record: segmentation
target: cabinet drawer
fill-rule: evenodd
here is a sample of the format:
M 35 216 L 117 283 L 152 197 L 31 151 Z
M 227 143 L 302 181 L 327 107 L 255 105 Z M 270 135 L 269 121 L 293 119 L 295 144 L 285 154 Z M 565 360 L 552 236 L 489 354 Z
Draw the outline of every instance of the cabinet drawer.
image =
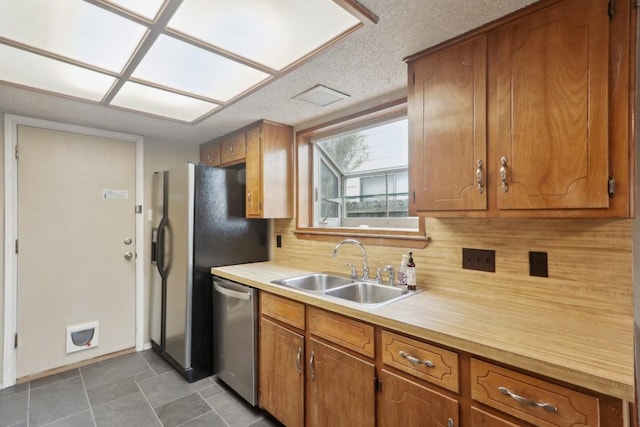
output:
M 246 155 L 246 136 L 244 131 L 238 134 L 224 139 L 220 141 L 220 148 L 221 164 L 227 164 L 237 162 L 245 159 Z
M 309 307 L 309 331 L 316 336 L 320 337 L 366 356 L 374 358 L 374 327 L 368 324 L 312 307 Z
M 599 399 L 591 396 L 497 366 L 474 359 L 471 359 L 471 393 L 473 399 L 540 427 L 563 426 L 599 426 Z
M 267 316 L 299 329 L 304 330 L 305 326 L 305 309 L 304 304 L 284 298 L 265 292 L 260 292 L 261 311 L 262 315 Z
M 458 355 L 453 352 L 387 331 L 382 330 L 382 359 L 385 364 L 447 389 L 455 392 L 459 392 L 459 378 Z

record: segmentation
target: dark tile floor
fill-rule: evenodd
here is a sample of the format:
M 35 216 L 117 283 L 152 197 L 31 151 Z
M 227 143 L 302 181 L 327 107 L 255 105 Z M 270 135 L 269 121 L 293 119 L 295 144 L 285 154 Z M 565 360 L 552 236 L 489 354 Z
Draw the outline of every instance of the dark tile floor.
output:
M 121 427 L 171 426 L 194 427 L 277 427 L 278 423 L 259 409 L 253 408 L 213 376 L 190 384 L 150 349 L 139 353 L 134 353 L 103 362 L 0 390 L 0 426 L 23 427 L 49 426 L 56 427 L 114 426 Z

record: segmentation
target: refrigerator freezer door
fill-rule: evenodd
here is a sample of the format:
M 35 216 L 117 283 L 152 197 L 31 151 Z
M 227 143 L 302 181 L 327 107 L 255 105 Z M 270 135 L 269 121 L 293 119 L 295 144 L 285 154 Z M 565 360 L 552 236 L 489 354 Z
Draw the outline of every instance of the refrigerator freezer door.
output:
M 193 277 L 192 272 L 193 267 L 194 191 L 194 164 L 189 164 L 185 166 L 168 172 L 167 193 L 167 212 L 168 224 L 165 239 L 165 263 L 167 274 L 166 280 L 165 351 L 173 360 L 186 369 L 191 368 L 191 318 Z
M 152 254 L 152 266 L 150 290 L 150 338 L 153 344 L 161 348 L 164 346 L 163 338 L 163 325 L 164 321 L 163 316 L 163 281 L 157 267 L 158 252 L 162 247 L 162 242 L 158 242 L 158 232 L 160 224 L 164 216 L 163 205 L 164 207 L 164 178 L 165 174 L 162 172 L 158 172 L 153 175 L 152 186 L 152 242 L 151 246 Z

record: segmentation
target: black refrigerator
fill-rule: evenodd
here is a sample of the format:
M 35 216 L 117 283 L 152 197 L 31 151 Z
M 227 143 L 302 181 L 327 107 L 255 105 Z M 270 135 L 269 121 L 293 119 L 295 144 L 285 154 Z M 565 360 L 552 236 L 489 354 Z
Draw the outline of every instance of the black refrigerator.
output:
M 214 374 L 213 297 L 211 267 L 262 261 L 268 260 L 268 220 L 245 219 L 245 169 L 226 169 L 188 163 L 172 170 L 154 173 L 153 181 L 152 278 L 151 282 L 150 335 L 152 348 L 173 366 L 190 382 Z

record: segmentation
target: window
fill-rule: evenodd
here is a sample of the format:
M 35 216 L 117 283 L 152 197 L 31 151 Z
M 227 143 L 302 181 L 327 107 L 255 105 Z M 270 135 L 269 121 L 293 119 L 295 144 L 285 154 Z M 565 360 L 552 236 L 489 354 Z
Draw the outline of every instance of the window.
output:
M 314 191 L 317 195 L 314 201 L 314 227 L 346 227 L 409 228 L 417 229 L 417 219 L 408 216 L 408 140 L 407 131 L 408 121 L 405 115 L 396 117 L 364 123 L 358 127 L 342 132 L 311 138 L 314 162 Z

